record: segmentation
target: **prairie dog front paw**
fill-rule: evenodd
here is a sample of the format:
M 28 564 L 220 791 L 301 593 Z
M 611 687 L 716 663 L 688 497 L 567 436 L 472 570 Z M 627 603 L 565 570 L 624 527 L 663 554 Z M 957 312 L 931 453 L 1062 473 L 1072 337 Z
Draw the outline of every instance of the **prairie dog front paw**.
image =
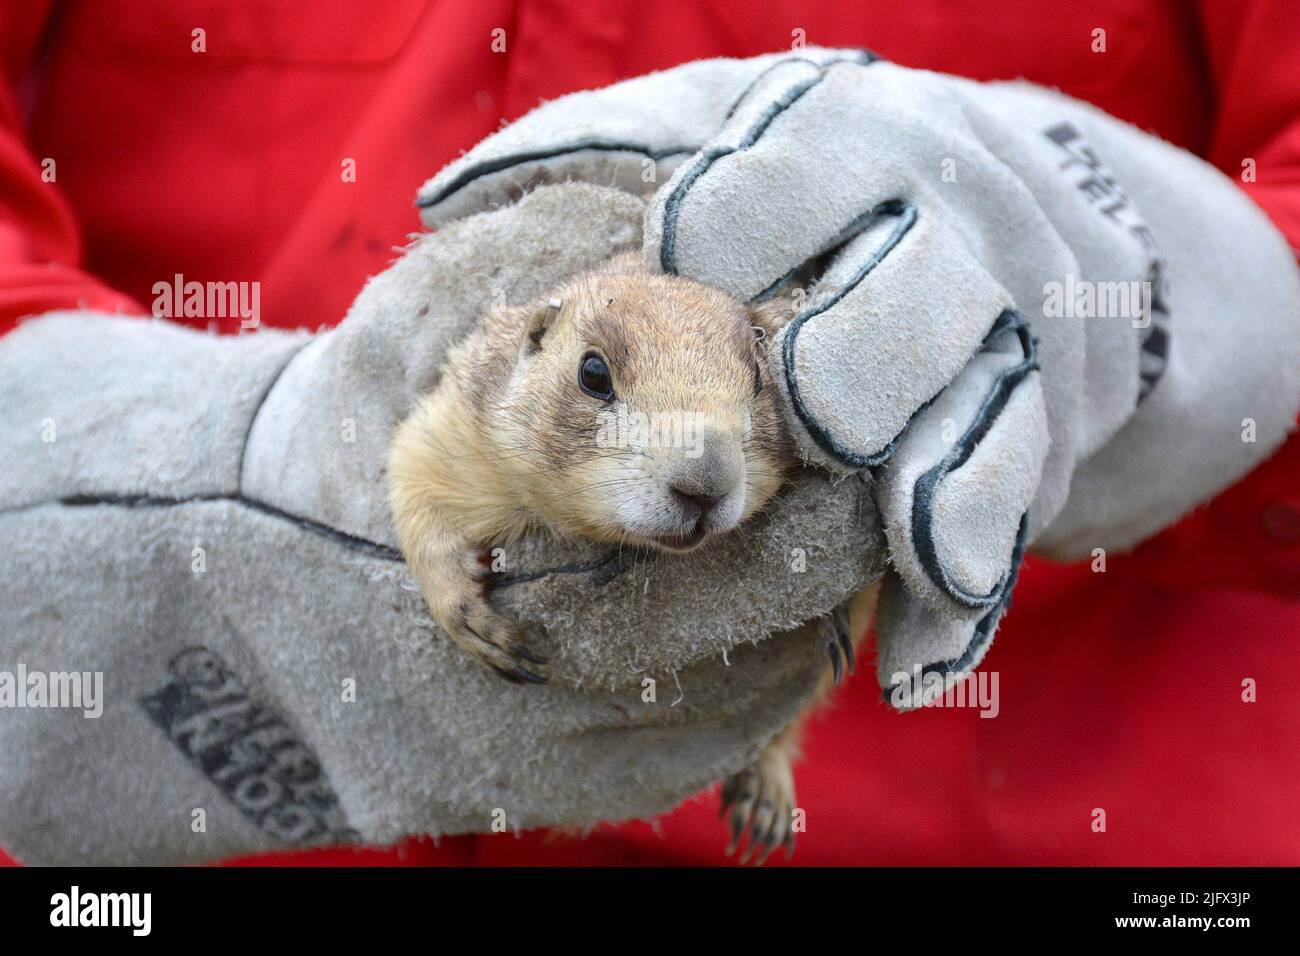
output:
M 466 599 L 458 608 L 454 620 L 440 623 L 457 644 L 504 679 L 512 683 L 546 683 L 548 679 L 547 659 L 530 646 L 529 639 L 532 635 L 519 623 L 492 608 L 483 597 Z
M 541 634 L 539 629 L 529 629 L 491 606 L 487 597 L 491 573 L 480 549 L 466 548 L 425 556 L 424 560 L 413 562 L 412 566 L 434 618 L 459 647 L 504 679 L 512 683 L 546 683 L 548 679 L 547 659 L 530 644 Z

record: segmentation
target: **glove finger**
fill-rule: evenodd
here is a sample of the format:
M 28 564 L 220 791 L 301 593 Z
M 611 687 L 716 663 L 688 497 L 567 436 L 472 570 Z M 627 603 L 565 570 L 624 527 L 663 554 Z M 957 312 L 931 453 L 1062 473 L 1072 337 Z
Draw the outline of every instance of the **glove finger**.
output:
M 997 627 L 1009 601 L 1010 585 L 1001 601 L 977 620 L 962 620 L 937 614 L 911 593 L 898 575 L 890 573 L 883 578 L 876 621 L 877 675 L 885 700 L 898 711 L 906 711 L 932 704 L 979 665 L 991 645 Z
M 774 54 L 750 59 L 720 59 L 700 61 L 599 89 L 571 94 L 542 105 L 480 143 L 432 177 L 419 191 L 417 202 L 424 223 L 431 228 L 471 214 L 513 202 L 537 185 L 572 180 L 612 186 L 638 194 L 647 194 L 669 179 L 674 169 L 720 129 L 734 105 L 752 82 L 779 61 L 791 59 L 793 55 Z M 808 49 L 797 56 L 817 60 L 831 55 L 834 51 Z
M 990 161 L 976 140 L 932 143 L 923 135 L 903 136 L 904 128 L 917 129 L 918 119 L 898 104 L 876 105 L 874 71 L 893 69 L 888 63 L 863 67 L 865 53 L 856 62 L 783 64 L 758 79 L 720 136 L 683 167 L 651 203 L 646 222 L 646 255 L 668 273 L 683 274 L 759 302 L 780 293 L 793 298 L 797 314 L 775 339 L 769 356 L 805 455 L 835 470 L 856 470 L 879 463 L 915 412 L 960 372 L 1011 297 L 983 265 L 987 244 L 973 242 L 953 187 L 931 184 L 914 171 L 934 163 L 933 149 L 944 148 L 973 168 Z M 829 262 L 809 296 L 781 291 L 805 279 Z M 867 122 L 883 126 L 873 136 L 863 125 Z M 926 157 L 908 165 L 909 154 Z
M 825 251 L 842 229 L 898 190 L 892 167 L 879 174 L 864 172 L 851 135 L 846 141 L 844 131 L 862 123 L 857 102 L 844 90 L 858 81 L 855 72 L 877 60 L 867 51 L 840 51 L 826 58 L 791 57 L 773 64 L 757 77 L 736 103 L 720 132 L 674 174 L 647 213 L 646 258 L 667 273 L 685 275 L 747 299 L 756 298 L 798 265 Z
M 886 461 L 913 416 L 959 374 L 980 347 L 999 313 L 1010 305 L 1010 297 L 967 250 L 953 224 L 932 205 L 929 213 L 904 202 L 886 202 L 871 213 L 869 222 L 843 248 L 810 295 L 793 297 L 798 312 L 774 339 L 767 356 L 791 421 L 806 456 L 833 470 L 859 470 Z
M 1020 314 L 1008 309 L 1000 315 L 982 348 L 950 386 L 918 414 L 877 476 L 876 497 L 890 548 L 892 564 L 913 598 L 944 618 L 976 621 L 1001 602 L 1015 574 L 1027 527 L 1026 516 L 1041 479 L 1050 441 L 1034 342 Z

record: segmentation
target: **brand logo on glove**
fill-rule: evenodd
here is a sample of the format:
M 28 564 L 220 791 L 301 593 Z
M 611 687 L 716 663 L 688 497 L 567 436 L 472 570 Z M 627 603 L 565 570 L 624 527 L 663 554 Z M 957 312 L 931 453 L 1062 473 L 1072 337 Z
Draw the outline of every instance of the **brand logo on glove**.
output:
M 290 844 L 355 842 L 359 836 L 347 826 L 339 801 L 317 759 L 279 715 L 255 699 L 221 658 L 203 647 L 184 649 L 168 663 L 172 679 L 155 693 L 140 699 L 146 712 L 188 758 L 227 796 L 244 815 L 264 831 Z
M 1139 404 L 1147 397 L 1159 381 L 1167 364 L 1171 319 L 1164 282 L 1164 264 L 1152 232 L 1135 205 L 1079 129 L 1066 120 L 1044 131 L 1044 135 L 1068 154 L 1060 168 L 1068 173 L 1076 173 L 1075 187 L 1109 221 L 1117 225 L 1138 242 L 1145 257 L 1143 284 L 1147 287 L 1147 315 L 1143 317 L 1145 324 L 1137 327 L 1144 329 L 1141 343 Z

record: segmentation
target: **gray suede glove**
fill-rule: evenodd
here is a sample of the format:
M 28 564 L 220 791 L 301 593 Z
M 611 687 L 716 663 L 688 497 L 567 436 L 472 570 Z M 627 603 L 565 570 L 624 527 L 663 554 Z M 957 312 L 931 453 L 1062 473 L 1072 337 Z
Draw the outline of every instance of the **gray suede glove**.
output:
M 524 302 L 641 241 L 643 201 L 610 188 L 570 185 L 538 190 L 517 206 L 466 220 L 416 242 L 392 268 L 370 281 L 339 328 L 314 336 L 272 331 L 225 339 L 146 320 L 71 312 L 30 320 L 0 342 L 0 701 L 0 846 L 29 863 L 177 863 L 336 841 L 384 844 L 405 836 L 579 825 L 657 814 L 749 763 L 806 703 L 826 665 L 812 624 L 881 573 L 883 550 L 873 509 L 860 486 L 805 474 L 754 524 L 697 554 L 648 558 L 540 539 L 511 550 L 494 596 L 509 613 L 548 628 L 554 679 L 548 687 L 513 687 L 487 672 L 436 630 L 394 544 L 382 472 L 391 430 L 436 379 L 445 348 L 495 301 Z
M 698 63 L 546 104 L 448 167 L 421 190 L 426 221 L 434 223 L 509 200 L 536 182 L 580 177 L 656 193 L 647 215 L 645 253 L 649 266 L 710 283 L 748 300 L 793 295 L 798 314 L 773 344 L 770 361 L 785 389 L 790 423 L 808 458 L 832 470 L 860 473 L 871 482 L 888 539 L 893 570 L 884 582 L 878 620 L 878 677 L 895 707 L 914 708 L 977 666 L 1008 603 L 1025 547 L 1066 559 L 1135 545 L 1241 477 L 1280 444 L 1300 408 L 1300 288 L 1292 253 L 1265 217 L 1217 171 L 1187 154 L 1074 100 L 1025 84 L 981 84 L 891 65 L 859 51 L 805 50 L 788 56 Z

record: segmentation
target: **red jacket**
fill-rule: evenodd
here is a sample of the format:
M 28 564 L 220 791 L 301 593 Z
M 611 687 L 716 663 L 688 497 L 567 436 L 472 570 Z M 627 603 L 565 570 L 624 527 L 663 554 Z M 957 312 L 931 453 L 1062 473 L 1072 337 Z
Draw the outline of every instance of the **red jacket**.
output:
M 796 35 L 820 45 L 867 46 L 897 63 L 983 78 L 1021 77 L 1057 87 L 1202 155 L 1239 179 L 1244 159 L 1255 160 L 1256 182 L 1242 184 L 1300 246 L 1300 4 L 1107 0 L 1087 4 L 935 0 L 882 3 L 766 1 L 755 6 L 561 0 L 314 0 L 190 0 L 32 0 L 0 7 L 0 331 L 22 315 L 71 306 L 142 312 L 153 283 L 179 272 L 192 279 L 260 280 L 265 324 L 312 327 L 337 322 L 367 276 L 383 269 L 418 223 L 411 201 L 418 185 L 453 156 L 544 99 L 704 56 L 745 56 L 788 47 Z M 1249 478 L 1130 556 L 1112 557 L 1105 574 L 1031 560 L 985 667 L 1001 671 L 1002 714 L 991 721 L 968 709 L 893 715 L 865 666 L 813 726 L 796 781 L 808 821 L 798 863 L 1300 864 L 1300 444 L 1295 440 Z M 397 851 L 327 851 L 276 857 L 293 862 L 718 862 L 724 839 L 711 794 L 650 825 L 608 828 L 585 840 L 541 834 L 412 841 Z M 506 29 L 507 52 L 492 52 L 492 30 Z M 1258 702 L 1241 701 L 1244 679 L 1257 681 Z M 1090 829 L 1096 807 L 1107 810 L 1107 832 Z M 356 182 L 343 182 L 341 163 L 356 160 Z M 1094 52 L 1095 29 L 1105 30 L 1105 52 Z M 207 52 L 192 50 L 200 28 Z

